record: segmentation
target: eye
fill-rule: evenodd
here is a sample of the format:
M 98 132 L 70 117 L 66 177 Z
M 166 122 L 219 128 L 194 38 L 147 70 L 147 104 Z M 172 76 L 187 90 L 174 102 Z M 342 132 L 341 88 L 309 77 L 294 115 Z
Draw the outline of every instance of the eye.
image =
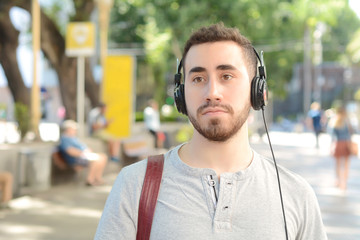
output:
M 198 76 L 194 78 L 192 82 L 196 84 L 199 83 L 206 81 L 205 80 L 203 77 L 199 76 Z
M 232 79 L 234 77 L 232 75 L 228 74 L 224 74 L 222 77 L 223 80 L 227 81 Z

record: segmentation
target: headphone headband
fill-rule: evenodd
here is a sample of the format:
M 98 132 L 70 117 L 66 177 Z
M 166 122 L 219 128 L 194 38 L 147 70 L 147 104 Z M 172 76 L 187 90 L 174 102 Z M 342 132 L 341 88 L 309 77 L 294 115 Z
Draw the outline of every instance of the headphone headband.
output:
M 263 51 L 260 52 L 260 56 L 254 47 L 253 48 L 253 49 L 258 60 L 259 60 L 260 66 L 258 68 L 259 73 L 259 77 L 262 79 L 266 79 L 266 71 L 263 58 Z

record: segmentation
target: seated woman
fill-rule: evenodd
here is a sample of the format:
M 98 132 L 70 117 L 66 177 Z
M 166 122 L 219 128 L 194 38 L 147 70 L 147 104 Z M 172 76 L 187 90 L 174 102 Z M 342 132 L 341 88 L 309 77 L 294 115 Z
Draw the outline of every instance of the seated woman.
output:
M 107 161 L 107 157 L 105 154 L 92 152 L 89 148 L 76 137 L 77 131 L 77 123 L 72 120 L 65 120 L 62 125 L 62 135 L 60 139 L 59 151 L 69 166 L 73 167 L 82 166 L 89 166 L 89 169 L 87 177 L 87 185 L 93 186 L 105 184 L 102 178 Z

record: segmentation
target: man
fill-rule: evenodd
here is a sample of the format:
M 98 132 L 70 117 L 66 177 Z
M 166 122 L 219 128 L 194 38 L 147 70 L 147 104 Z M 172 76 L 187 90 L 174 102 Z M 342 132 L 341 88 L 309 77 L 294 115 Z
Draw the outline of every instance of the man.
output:
M 161 148 L 163 147 L 163 143 L 165 139 L 165 135 L 164 133 L 160 131 L 160 116 L 158 103 L 154 100 L 152 99 L 148 101 L 148 105 L 144 110 L 144 117 L 145 125 L 147 129 L 151 134 L 154 138 L 154 147 L 157 148 Z
M 60 139 L 59 150 L 62 156 L 70 167 L 74 167 L 81 166 L 85 167 L 89 166 L 86 182 L 87 185 L 92 186 L 103 185 L 104 181 L 102 178 L 104 169 L 107 162 L 107 158 L 105 154 L 95 153 L 90 149 L 76 137 L 77 131 L 77 123 L 72 120 L 65 120 L 62 125 L 63 132 Z
M 313 131 L 315 135 L 316 139 L 316 148 L 319 148 L 319 136 L 322 130 L 322 124 L 323 118 L 321 108 L 319 103 L 317 102 L 313 102 L 310 107 L 310 109 L 308 113 L 309 124 L 308 124 Z
M 107 144 L 110 157 L 111 160 L 117 162 L 119 161 L 120 141 L 114 136 L 106 132 L 105 130 L 109 125 L 112 121 L 107 120 L 105 116 L 106 108 L 107 108 L 105 104 L 104 103 L 100 103 L 97 107 L 90 111 L 89 115 L 90 131 L 91 135 L 103 141 Z
M 274 239 L 286 239 L 278 185 L 273 162 L 257 154 L 249 145 L 247 119 L 251 105 L 250 96 L 252 80 L 256 74 L 256 55 L 250 42 L 235 29 L 224 27 L 221 23 L 197 30 L 185 44 L 183 56 L 185 110 L 195 130 L 190 141 L 171 150 L 166 154 L 161 184 L 151 230 L 151 239 L 249 239 L 253 240 Z M 142 161 L 126 168 L 121 171 L 109 196 L 94 239 L 135 239 L 137 228 L 139 201 L 147 161 Z M 300 177 L 279 166 L 288 234 L 288 239 L 326 239 L 318 204 L 314 193 L 310 186 Z

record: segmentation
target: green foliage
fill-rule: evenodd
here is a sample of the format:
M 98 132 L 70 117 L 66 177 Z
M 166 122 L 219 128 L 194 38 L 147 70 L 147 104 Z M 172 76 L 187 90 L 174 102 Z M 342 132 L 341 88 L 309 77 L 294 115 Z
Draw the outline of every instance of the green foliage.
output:
M 139 111 L 135 112 L 135 120 L 136 122 L 140 122 L 144 121 L 144 113 Z
M 351 61 L 352 62 L 358 65 L 360 65 L 360 28 L 354 35 L 350 43 L 347 48 L 347 52 L 349 53 Z M 360 94 L 358 99 L 360 100 Z
M 359 102 L 360 102 L 360 89 L 359 89 L 355 92 L 354 97 L 354 99 Z
M 144 28 L 145 22 L 146 10 L 144 5 L 136 2 L 140 1 L 132 1 L 132 5 L 129 1 L 115 0 L 110 16 L 110 21 L 109 38 L 111 45 L 118 47 L 123 47 L 125 46 L 134 47 L 134 45 L 141 48 L 144 42 L 144 38 L 138 35 L 139 31 Z
M 286 94 L 285 84 L 291 80 L 293 64 L 304 61 L 303 55 L 304 47 L 303 42 L 305 27 L 309 26 L 312 32 L 319 20 L 327 25 L 327 30 L 323 37 L 324 50 L 323 61 L 339 61 L 352 35 L 360 25 L 360 21 L 350 9 L 346 0 L 300 0 L 294 1 L 274 0 L 270 1 L 256 0 L 224 0 L 220 1 L 216 0 L 199 1 L 189 0 L 156 0 L 152 1 L 138 0 L 116 0 L 112 14 L 111 35 L 112 42 L 123 43 L 140 43 L 145 47 L 148 64 L 152 66 L 155 83 L 155 97 L 158 101 L 164 98 L 165 86 L 173 81 L 172 77 L 176 67 L 176 58 L 181 58 L 182 52 L 182 47 L 192 31 L 202 26 L 222 21 L 227 26 L 238 27 L 242 33 L 250 39 L 258 51 L 263 50 L 268 73 L 268 82 L 269 88 L 277 98 L 284 98 Z
M 175 137 L 176 141 L 179 143 L 181 143 L 189 141 L 193 134 L 194 129 L 193 129 L 192 125 L 188 124 L 181 127 L 178 131 Z
M 64 0 L 60 1 L 53 1 L 44 5 L 44 3 L 42 3 L 42 9 L 46 14 L 48 16 L 52 19 L 58 28 L 61 34 L 65 35 L 67 23 L 69 22 L 71 17 L 75 14 L 74 2 L 71 0 Z
M 30 116 L 28 107 L 24 104 L 19 102 L 16 102 L 15 105 L 15 120 L 17 121 L 18 125 L 18 130 L 22 139 L 23 139 L 30 128 Z
M 161 122 L 182 122 L 187 121 L 187 117 L 181 114 L 177 111 L 172 111 L 171 113 L 166 116 L 160 115 L 160 118 Z M 144 113 L 140 111 L 137 111 L 135 114 L 135 120 L 136 122 L 140 122 L 144 121 Z

